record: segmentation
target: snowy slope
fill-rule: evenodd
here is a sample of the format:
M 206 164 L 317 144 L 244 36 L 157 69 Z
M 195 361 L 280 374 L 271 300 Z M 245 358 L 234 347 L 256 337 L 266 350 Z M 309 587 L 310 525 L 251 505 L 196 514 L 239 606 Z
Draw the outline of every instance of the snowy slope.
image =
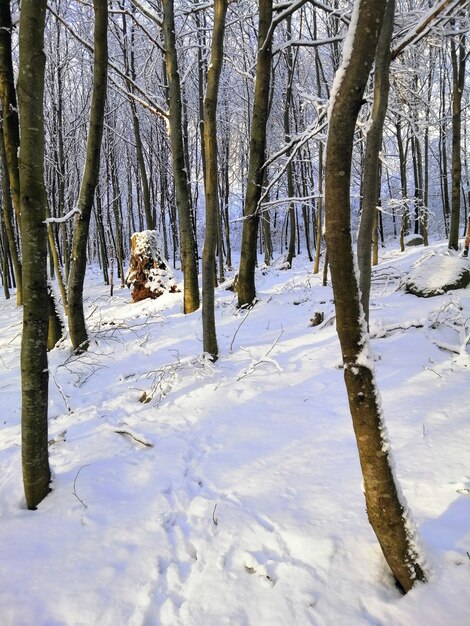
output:
M 0 438 L 0 623 L 4 626 L 159 626 L 275 626 L 279 625 L 318 626 L 464 626 L 470 623 L 470 419 L 469 351 L 465 341 L 470 329 L 470 288 L 423 300 L 404 292 L 404 281 L 411 264 L 428 252 L 422 249 L 386 252 L 374 274 L 371 313 L 371 329 L 378 379 L 398 477 L 419 531 L 431 581 L 403 597 L 396 591 L 366 517 L 357 454 L 345 393 L 334 322 L 331 287 L 324 288 L 305 259 L 295 259 L 293 271 L 259 270 L 257 280 L 260 301 L 250 313 L 237 310 L 233 293 L 217 289 L 217 325 L 221 359 L 214 365 L 201 358 L 201 312 L 184 317 L 180 294 L 166 294 L 157 300 L 130 304 L 130 291 L 117 289 L 111 299 L 98 273 L 89 275 L 86 307 L 93 340 L 89 353 L 75 358 L 66 342 L 50 354 L 50 458 L 54 476 L 53 490 L 35 513 L 24 509 L 20 465 L 20 408 L 19 375 L 20 315 L 13 300 L 0 300 L 0 404 L 2 408 Z M 325 323 L 312 329 L 308 322 L 317 310 L 325 314 Z

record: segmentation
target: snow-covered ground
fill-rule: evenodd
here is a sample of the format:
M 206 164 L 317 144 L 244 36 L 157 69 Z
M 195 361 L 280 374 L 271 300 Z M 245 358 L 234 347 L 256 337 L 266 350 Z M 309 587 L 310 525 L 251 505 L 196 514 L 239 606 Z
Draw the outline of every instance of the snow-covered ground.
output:
M 52 492 L 34 513 L 24 508 L 20 465 L 20 401 L 19 356 L 21 321 L 14 299 L 0 301 L 0 409 L 0 625 L 5 626 L 224 626 L 366 626 L 465 626 L 470 624 L 470 356 L 466 341 L 470 328 L 470 288 L 423 300 L 405 293 L 403 284 L 412 262 L 444 246 L 386 252 L 374 275 L 371 314 L 371 331 L 379 384 L 399 481 L 416 521 L 430 580 L 402 597 L 394 586 L 366 517 L 357 452 L 347 404 L 333 315 L 332 289 L 323 287 L 304 258 L 295 259 L 293 271 L 258 270 L 257 283 L 260 302 L 248 313 L 237 310 L 233 292 L 217 289 L 217 325 L 221 359 L 214 365 L 201 358 L 201 314 L 182 315 L 181 292 L 130 305 L 130 291 L 117 289 L 111 299 L 98 271 L 88 276 L 86 308 L 92 343 L 88 354 L 74 357 L 67 340 L 50 354 L 50 460 L 54 476 Z M 311 328 L 309 321 L 317 311 L 325 314 L 324 324 Z

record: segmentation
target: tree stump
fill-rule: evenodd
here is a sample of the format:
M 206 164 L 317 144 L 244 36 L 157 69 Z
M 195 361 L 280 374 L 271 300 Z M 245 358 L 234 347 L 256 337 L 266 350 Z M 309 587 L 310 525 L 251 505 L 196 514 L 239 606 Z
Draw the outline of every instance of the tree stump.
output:
M 132 288 L 131 301 L 135 303 L 147 298 L 155 299 L 167 292 L 175 293 L 179 291 L 168 263 L 163 257 L 156 232 L 149 230 L 134 233 L 131 239 L 131 249 L 130 266 L 125 279 L 127 286 Z

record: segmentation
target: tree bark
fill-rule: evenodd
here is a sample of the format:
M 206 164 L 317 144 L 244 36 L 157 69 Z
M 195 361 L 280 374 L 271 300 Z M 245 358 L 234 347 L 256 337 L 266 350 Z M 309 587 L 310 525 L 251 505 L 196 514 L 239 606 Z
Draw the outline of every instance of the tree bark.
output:
M 21 231 L 28 234 L 23 239 L 23 286 L 24 290 L 23 329 L 21 348 L 22 410 L 22 457 L 23 479 L 27 507 L 34 510 L 49 492 L 50 472 L 48 457 L 48 375 L 47 349 L 48 327 L 47 251 L 46 207 L 47 201 L 44 180 L 44 116 L 43 107 L 45 62 L 44 45 L 44 32 L 46 0 L 22 0 L 20 21 L 18 97 L 21 120 L 19 167 L 21 222 Z
M 196 249 L 191 216 L 191 202 L 188 185 L 188 173 L 186 167 L 183 131 L 182 96 L 176 46 L 174 10 L 174 0 L 162 0 L 163 14 L 163 28 L 166 52 L 165 57 L 168 82 L 168 93 L 170 113 L 168 121 L 172 155 L 173 173 L 175 184 L 176 203 L 179 221 L 181 261 L 184 278 L 184 313 L 191 313 L 199 308 L 198 265 L 195 251 Z
M 289 47 L 286 52 L 287 81 L 285 97 L 283 121 L 284 123 L 284 137 L 287 145 L 291 139 L 291 131 L 290 114 L 292 103 L 292 95 L 294 72 L 294 59 L 292 53 L 292 47 Z M 290 200 L 288 212 L 289 228 L 289 236 L 288 249 L 285 261 L 291 268 L 294 256 L 295 258 L 296 230 L 296 215 L 294 202 Z M 286 151 L 287 165 L 287 190 L 288 198 L 293 198 L 295 193 L 294 190 L 294 175 L 290 149 Z M 288 41 L 292 38 L 291 19 L 291 15 L 286 19 L 286 38 Z
M 458 250 L 460 213 L 460 187 L 462 166 L 461 165 L 461 137 L 462 115 L 462 97 L 464 88 L 466 56 L 465 45 L 465 34 L 460 34 L 457 49 L 453 38 L 451 38 L 451 51 L 453 87 L 452 112 L 452 155 L 451 198 L 451 209 L 449 235 L 449 241 L 448 245 L 449 249 Z
M 210 62 L 207 73 L 207 82 L 203 108 L 204 116 L 203 130 L 204 138 L 203 146 L 204 152 L 204 171 L 206 218 L 206 229 L 203 253 L 202 272 L 202 314 L 203 336 L 203 349 L 215 361 L 218 356 L 218 350 L 216 334 L 214 308 L 215 264 L 215 254 L 217 239 L 219 206 L 218 187 L 217 128 L 217 108 L 219 81 L 223 62 L 223 48 L 227 0 L 214 0 L 214 24 L 213 29 Z
M 259 221 L 259 214 L 258 205 L 261 197 L 266 144 L 266 130 L 269 111 L 269 105 L 272 53 L 272 44 L 271 29 L 273 9 L 273 0 L 259 0 L 258 52 L 257 57 L 255 87 L 250 140 L 248 176 L 244 207 L 244 215 L 238 285 L 238 306 L 253 306 L 256 297 L 255 276 L 255 270 L 257 259 L 257 241 Z
M 327 146 L 325 199 L 326 207 L 326 234 L 336 311 L 337 329 L 343 357 L 345 381 L 363 476 L 368 517 L 378 539 L 385 557 L 397 581 L 406 593 L 418 580 L 426 580 L 418 562 L 403 505 L 399 499 L 389 457 L 388 444 L 385 437 L 383 418 L 374 375 L 368 335 L 364 321 L 353 257 L 350 209 L 350 186 L 352 151 L 356 120 L 361 106 L 364 91 L 372 64 L 387 0 L 356 0 L 346 47 L 351 55 L 345 59 L 333 86 L 330 107 L 330 122 Z
M 357 245 L 358 264 L 360 276 L 361 301 L 367 325 L 369 321 L 369 307 L 371 280 L 371 248 L 379 194 L 379 159 L 382 142 L 384 122 L 388 104 L 388 96 L 390 87 L 389 76 L 389 70 L 391 58 L 391 40 L 393 32 L 395 7 L 395 0 L 387 0 L 386 7 L 375 58 L 374 89 L 374 98 L 370 128 L 367 134 L 363 172 L 363 203 Z
M 22 303 L 22 270 L 15 233 L 13 208 L 11 195 L 10 180 L 8 173 L 8 166 L 4 141 L 3 128 L 0 124 L 0 151 L 2 167 L 2 189 L 3 211 L 3 219 L 6 237 L 8 243 L 8 247 L 13 267 L 17 289 L 17 304 L 19 307 Z
M 2 104 L 4 141 L 13 203 L 18 220 L 20 216 L 20 188 L 18 158 L 19 137 L 20 139 L 17 103 L 13 65 L 11 53 L 13 27 L 10 8 L 10 0 L 0 0 L 0 89 Z
M 86 160 L 77 205 L 80 212 L 76 220 L 72 245 L 72 260 L 70 270 L 68 287 L 69 313 L 68 317 L 70 334 L 73 347 L 78 352 L 86 351 L 89 343 L 85 320 L 83 304 L 83 290 L 86 268 L 86 252 L 91 214 L 96 186 L 99 178 L 101 145 L 102 141 L 107 85 L 107 74 L 108 52 L 107 38 L 108 8 L 106 0 L 93 0 L 95 17 L 94 36 L 94 61 L 93 88 L 86 153 Z
M 20 220 L 20 188 L 18 158 L 19 138 L 19 128 L 17 102 L 12 56 L 12 22 L 10 6 L 10 0 L 0 0 L 0 92 L 3 119 L 2 128 L 2 160 L 8 177 L 9 187 L 8 193 L 11 193 L 14 211 L 19 222 Z M 4 208 L 5 224 L 17 287 L 17 306 L 22 305 L 22 271 L 20 257 L 16 240 L 14 234 L 13 217 L 8 207 Z

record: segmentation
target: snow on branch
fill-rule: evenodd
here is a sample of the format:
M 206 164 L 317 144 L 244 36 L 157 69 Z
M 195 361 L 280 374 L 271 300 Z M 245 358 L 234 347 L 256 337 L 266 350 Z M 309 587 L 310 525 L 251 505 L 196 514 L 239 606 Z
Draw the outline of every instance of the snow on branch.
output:
M 143 106 L 154 114 L 166 120 L 170 114 L 157 104 L 153 102 L 151 96 L 147 93 L 129 76 L 108 59 L 108 67 L 118 74 L 121 78 L 140 94 L 145 100 L 140 99 L 132 93 L 126 90 L 110 77 L 108 77 L 110 82 L 114 84 L 116 88 L 129 98 L 131 98 Z M 56 18 L 72 35 L 79 42 L 92 54 L 94 54 L 94 46 L 82 38 L 73 28 L 69 23 L 48 5 L 48 9 Z
M 311 40 L 303 39 L 286 41 L 274 47 L 273 48 L 273 55 L 279 52 L 281 52 L 291 47 L 316 47 L 333 43 L 343 41 L 345 37 L 343 36 L 337 36 L 333 37 L 315 40 Z
M 338 18 L 340 20 L 347 25 L 349 25 L 349 19 L 346 17 L 337 9 L 324 3 L 317 0 L 309 0 L 309 4 L 313 5 L 315 7 L 323 10 L 331 15 L 336 15 Z M 292 2 L 285 2 L 276 4 L 272 7 L 274 12 L 283 12 L 287 9 L 292 6 Z
M 71 210 L 65 215 L 61 217 L 49 217 L 45 219 L 43 223 L 47 224 L 54 223 L 64 223 L 68 221 L 70 219 L 76 214 L 81 215 L 81 210 L 76 207 Z
M 392 59 L 394 59 L 401 54 L 406 47 L 412 43 L 417 43 L 420 39 L 426 35 L 432 23 L 443 11 L 447 9 L 447 15 L 462 4 L 468 0 L 440 0 L 435 6 L 431 8 L 417 24 L 409 30 L 405 36 L 399 41 L 392 51 Z
M 146 7 L 138 0 L 131 0 L 131 3 L 144 15 L 149 19 L 154 22 L 161 27 L 163 26 L 163 22 L 161 18 L 155 12 L 150 9 Z

